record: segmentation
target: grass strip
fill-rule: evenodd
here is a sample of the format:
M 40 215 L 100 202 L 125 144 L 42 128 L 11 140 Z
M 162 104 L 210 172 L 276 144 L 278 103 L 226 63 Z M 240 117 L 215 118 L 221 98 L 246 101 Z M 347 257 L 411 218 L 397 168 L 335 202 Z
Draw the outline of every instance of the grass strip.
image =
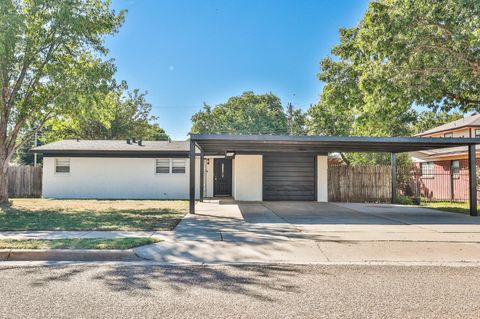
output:
M 469 203 L 467 202 L 459 202 L 441 201 L 435 202 L 437 201 L 433 201 L 429 202 L 421 202 L 421 206 L 423 207 L 436 209 L 446 211 L 458 213 L 469 214 Z
M 57 239 L 0 239 L 0 249 L 101 249 L 118 249 L 122 250 L 155 243 L 160 241 L 159 239 L 148 237 L 128 237 L 124 238 L 79 238 Z

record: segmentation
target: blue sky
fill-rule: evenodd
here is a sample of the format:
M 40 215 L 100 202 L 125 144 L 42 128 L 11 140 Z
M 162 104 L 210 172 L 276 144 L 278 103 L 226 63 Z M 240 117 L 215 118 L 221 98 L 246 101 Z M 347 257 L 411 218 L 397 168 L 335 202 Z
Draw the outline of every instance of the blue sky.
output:
M 110 50 L 109 57 L 115 59 L 118 70 L 115 78 L 126 80 L 131 88 L 137 88 L 148 93 L 147 99 L 153 106 L 153 113 L 159 117 L 159 123 L 173 139 L 185 139 L 191 125 L 190 117 L 201 108 L 204 102 L 213 105 L 224 102 L 230 97 L 249 90 L 258 93 L 271 92 L 281 98 L 284 105 L 289 102 L 304 109 L 318 100 L 322 84 L 316 77 L 319 69 L 319 62 L 338 41 L 338 27 L 355 26 L 361 18 L 368 4 L 366 0 L 183 0 L 113 0 L 113 8 L 128 10 L 126 20 L 119 33 L 107 39 L 106 45 Z

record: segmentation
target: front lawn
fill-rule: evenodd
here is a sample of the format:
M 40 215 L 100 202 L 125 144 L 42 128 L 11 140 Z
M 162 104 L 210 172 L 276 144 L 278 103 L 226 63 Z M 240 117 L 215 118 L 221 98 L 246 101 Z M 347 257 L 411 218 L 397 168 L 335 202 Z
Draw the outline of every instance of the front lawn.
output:
M 187 212 L 187 201 L 119 200 L 61 200 L 39 199 L 12 199 L 12 206 L 0 206 L 0 231 L 16 230 L 110 230 L 131 231 L 140 230 L 153 231 L 172 230 Z
M 151 237 L 131 237 L 129 238 L 112 238 L 108 239 L 100 238 L 80 238 L 58 239 L 49 240 L 43 239 L 28 239 L 24 240 L 4 239 L 0 240 L 0 249 L 128 249 L 143 245 L 152 244 L 161 241 Z
M 467 202 L 461 202 L 439 201 L 440 202 L 433 201 L 431 202 L 423 201 L 422 200 L 421 205 L 422 207 L 431 208 L 458 213 L 469 214 L 469 203 Z

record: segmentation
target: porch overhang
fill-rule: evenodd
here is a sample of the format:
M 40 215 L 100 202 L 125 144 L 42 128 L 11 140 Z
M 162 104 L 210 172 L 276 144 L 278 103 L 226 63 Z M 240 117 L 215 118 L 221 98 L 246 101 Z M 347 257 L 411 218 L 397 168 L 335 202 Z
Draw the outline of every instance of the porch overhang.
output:
M 419 137 L 381 137 L 349 136 L 290 136 L 268 135 L 235 135 L 213 134 L 190 134 L 190 154 L 191 158 L 190 187 L 190 212 L 194 214 L 195 192 L 195 158 L 195 148 L 200 149 L 203 155 L 224 155 L 228 152 L 251 154 L 262 154 L 272 152 L 304 152 L 318 154 L 325 154 L 339 152 L 382 152 L 391 153 L 392 159 L 392 202 L 396 201 L 396 153 L 430 150 L 463 146 L 467 146 L 469 151 L 470 195 L 470 214 L 477 216 L 477 205 L 476 194 L 477 190 L 476 179 L 476 166 L 475 145 L 480 143 L 480 138 L 441 138 Z

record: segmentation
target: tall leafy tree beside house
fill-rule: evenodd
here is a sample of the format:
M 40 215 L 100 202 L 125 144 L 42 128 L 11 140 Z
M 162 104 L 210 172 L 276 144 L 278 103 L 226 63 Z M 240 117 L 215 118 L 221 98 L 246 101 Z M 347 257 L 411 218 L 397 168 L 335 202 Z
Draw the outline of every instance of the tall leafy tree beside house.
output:
M 265 94 L 255 94 L 252 92 L 244 92 L 242 95 L 229 98 L 227 102 L 212 107 L 205 104 L 202 110 L 192 116 L 192 133 L 255 134 L 288 134 L 287 120 L 287 116 L 283 109 L 280 99 L 271 93 Z
M 109 1 L 95 0 L 76 0 L 62 1 L 40 0 L 35 1 L 21 0 L 2 0 L 0 4 L 0 184 L 0 203 L 8 203 L 8 192 L 6 174 L 9 163 L 16 150 L 50 119 L 89 104 L 78 101 L 94 99 L 97 92 L 102 90 L 109 91 L 108 83 L 115 69 L 112 62 L 101 58 L 108 52 L 103 43 L 104 36 L 116 33 L 124 18 L 124 12 L 117 13 L 111 9 Z
M 152 105 L 146 101 L 146 93 L 143 93 L 136 89 L 129 91 L 126 83 L 122 82 L 120 85 L 113 84 L 111 90 L 105 94 L 101 94 L 93 101 L 82 100 L 81 103 L 91 103 L 88 107 L 84 106 L 72 113 L 67 113 L 60 117 L 55 118 L 46 123 L 46 130 L 42 137 L 42 142 L 48 142 L 63 139 L 73 138 L 88 139 L 123 139 L 131 137 L 148 140 L 168 140 L 169 136 L 166 133 L 156 122 L 159 118 L 151 114 L 152 109 Z
M 457 108 L 464 113 L 480 107 L 480 19 L 480 2 L 472 0 L 444 0 L 440 1 L 420 0 L 378 0 L 371 3 L 357 27 L 340 29 L 340 43 L 332 49 L 332 55 L 322 60 L 319 78 L 325 85 L 319 102 L 309 110 L 308 133 L 315 134 L 393 136 L 408 135 L 416 131 L 417 113 L 413 110 L 414 105 L 431 107 L 433 111 L 447 112 Z M 347 154 L 351 162 L 388 162 L 388 157 L 383 155 Z M 449 120 L 445 116 L 436 119 Z
M 354 98 L 348 103 L 369 102 L 381 102 L 383 96 L 386 103 L 397 103 L 400 107 L 405 104 L 425 105 L 435 109 L 451 110 L 457 108 L 464 112 L 475 110 L 480 106 L 480 13 L 480 2 L 473 0 L 378 0 L 371 3 L 357 27 L 340 29 L 340 44 L 333 48 L 332 53 L 336 58 L 328 57 L 322 60 L 319 78 L 327 82 L 345 80 L 344 95 L 335 98 Z
M 480 2 L 475 0 L 381 0 L 372 2 L 359 26 L 349 30 L 350 38 L 345 44 L 354 48 L 355 52 L 352 56 L 356 66 L 360 71 L 362 81 L 381 79 L 380 88 L 383 89 L 391 85 L 412 102 L 418 105 L 426 105 L 436 109 L 440 108 L 446 110 L 458 108 L 463 112 L 479 109 L 480 102 Z

